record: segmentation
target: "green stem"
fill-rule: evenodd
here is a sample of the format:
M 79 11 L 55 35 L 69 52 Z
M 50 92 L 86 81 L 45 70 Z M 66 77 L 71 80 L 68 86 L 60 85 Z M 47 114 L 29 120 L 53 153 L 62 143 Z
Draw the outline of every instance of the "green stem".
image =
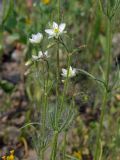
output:
M 99 155 L 100 143 L 101 135 L 103 124 L 104 117 L 105 111 L 107 100 L 107 96 L 108 94 L 106 89 L 105 88 L 104 94 L 102 107 L 101 111 L 100 122 L 98 130 L 97 140 L 96 143 L 96 147 L 94 160 L 98 160 L 99 159 Z
M 46 120 L 47 106 L 48 102 L 47 104 L 47 96 L 48 98 L 47 91 L 48 86 L 49 72 L 49 65 L 47 61 L 46 62 L 47 68 L 46 66 L 47 70 L 47 73 L 48 71 L 47 76 L 47 80 L 45 76 L 44 83 L 44 95 L 43 104 L 44 104 L 43 109 L 42 120 L 43 120 L 42 131 L 42 135 L 43 141 L 44 143 L 46 128 Z M 43 150 L 42 148 L 41 155 L 42 160 L 44 160 L 44 149 Z M 43 148 L 44 148 L 44 144 L 43 143 Z
M 45 130 L 46 116 L 46 104 L 47 100 L 46 99 L 46 95 L 44 94 L 43 100 L 44 106 L 43 107 L 42 120 L 42 125 L 41 130 L 43 142 L 42 140 L 43 143 L 42 144 L 43 146 L 44 140 Z M 40 160 L 44 160 L 44 152 L 43 148 L 40 148 L 39 154 L 40 158 Z M 37 71 L 38 79 L 39 77 L 39 73 L 40 75 L 38 62 L 34 62 L 35 64 L 35 66 Z M 46 94 L 46 83 L 45 83 L 44 84 L 44 91 Z M 43 67 L 44 69 L 44 64 Z M 45 81 L 44 79 L 44 83 Z
M 44 97 L 44 101 L 43 114 L 43 136 L 44 138 L 45 130 L 46 120 L 46 116 L 47 102 L 47 95 L 46 86 L 46 82 L 45 84 L 45 90 Z
M 57 60 L 56 73 L 57 81 L 56 90 L 57 104 L 55 108 L 55 125 L 57 128 L 57 116 L 58 112 L 59 100 L 59 89 L 60 75 L 59 76 L 60 72 L 60 64 L 59 51 L 60 43 L 58 39 L 57 41 L 57 51 L 56 62 Z M 58 9 L 57 7 L 58 13 L 58 22 L 60 22 L 60 0 L 57 0 L 57 5 Z
M 11 0 L 9 2 L 9 5 L 7 9 L 6 7 L 8 4 L 5 4 L 8 2 L 5 0 L 3 0 L 3 15 L 2 24 L 4 24 L 8 18 L 12 13 L 14 9 L 14 2 L 15 1 Z
M 101 12 L 103 11 L 102 4 L 101 5 L 101 0 L 99 0 L 99 4 Z
M 69 76 L 69 71 L 71 59 L 71 57 L 72 56 L 68 55 L 67 62 L 67 76 L 65 80 L 65 83 L 62 96 L 61 103 L 61 107 L 59 108 L 63 108 L 64 101 L 65 95 L 67 91 L 68 82 Z
M 57 128 L 57 116 L 58 112 L 59 100 L 59 85 L 60 77 L 59 72 L 60 74 L 60 68 L 59 55 L 59 42 L 57 42 L 57 58 L 56 56 L 57 61 L 56 72 L 57 77 L 57 81 L 56 84 L 57 82 L 56 86 L 57 84 L 56 88 L 56 92 L 57 102 L 56 100 L 57 103 L 55 107 L 55 125 Z
M 111 21 L 112 20 L 108 19 L 108 24 L 107 37 L 107 62 L 106 75 L 106 79 L 107 89 L 110 89 L 108 88 L 109 86 L 109 80 L 110 70 L 111 56 L 111 38 L 112 40 L 111 35 Z
M 60 75 L 59 77 L 60 69 L 60 64 L 59 60 L 60 62 L 59 57 L 59 41 L 57 41 L 57 84 L 56 93 L 58 98 L 59 94 L 59 81 L 60 77 L 59 79 Z M 58 0 L 58 21 L 60 24 L 60 0 Z
M 44 160 L 44 151 L 42 149 L 40 155 L 40 160 Z
M 104 91 L 103 97 L 102 110 L 101 108 L 100 122 L 98 130 L 98 132 L 96 144 L 96 148 L 95 153 L 94 160 L 98 160 L 99 159 L 100 151 L 100 143 L 101 135 L 103 127 L 103 123 L 104 119 L 105 111 L 107 103 L 109 91 L 109 79 L 110 71 L 111 55 L 111 21 L 108 17 L 107 22 L 108 20 L 107 31 L 107 51 L 106 58 L 107 62 L 106 71 L 106 77 L 105 81 L 106 83 L 106 87 Z
M 64 144 L 63 149 L 63 160 L 65 160 L 66 154 L 66 141 L 67 131 L 65 131 L 64 134 L 64 142 L 63 146 Z
M 56 160 L 57 150 L 57 145 L 59 132 L 57 131 L 54 132 L 53 142 L 51 154 L 51 156 L 50 160 Z
M 58 21 L 60 24 L 60 0 L 58 0 Z
M 56 43 L 58 43 L 57 48 L 57 72 L 56 70 L 57 74 L 57 82 L 56 93 L 58 99 L 59 93 L 59 85 L 60 75 L 59 77 L 60 69 L 60 65 L 59 52 L 59 42 Z
M 60 43 L 61 41 L 61 43 L 65 48 L 67 52 L 67 76 L 65 80 L 65 84 L 63 90 L 63 92 L 60 103 L 59 112 L 57 114 L 57 118 L 58 120 L 61 114 L 63 109 L 64 109 L 63 104 L 64 106 L 65 95 L 67 91 L 68 82 L 69 78 L 69 71 L 71 60 L 71 56 L 69 50 L 62 39 L 61 39 Z

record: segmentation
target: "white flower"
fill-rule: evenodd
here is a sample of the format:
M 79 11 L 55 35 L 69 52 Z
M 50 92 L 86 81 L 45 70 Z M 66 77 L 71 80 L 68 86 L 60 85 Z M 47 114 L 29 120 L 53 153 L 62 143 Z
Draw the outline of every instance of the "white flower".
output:
M 48 58 L 49 56 L 48 55 L 48 51 L 45 51 L 44 53 L 41 51 L 39 51 L 38 56 L 34 55 L 32 55 L 32 59 L 35 61 L 38 61 L 39 59 Z
M 55 22 L 54 21 L 51 29 L 46 29 L 45 32 L 50 36 L 47 38 L 53 38 L 53 37 L 57 38 L 64 33 L 66 33 L 66 31 L 64 31 L 64 30 L 66 26 L 66 24 L 64 23 L 62 23 L 59 25 Z
M 63 69 L 62 70 L 62 74 L 61 74 L 63 77 L 67 77 L 68 75 L 68 78 L 71 78 L 75 76 L 77 71 L 76 70 L 74 67 L 73 69 L 70 65 L 69 70 Z
M 40 33 L 36 33 L 38 34 L 32 34 L 32 38 L 29 38 L 29 40 L 30 42 L 35 44 L 40 43 L 43 38 L 43 35 Z

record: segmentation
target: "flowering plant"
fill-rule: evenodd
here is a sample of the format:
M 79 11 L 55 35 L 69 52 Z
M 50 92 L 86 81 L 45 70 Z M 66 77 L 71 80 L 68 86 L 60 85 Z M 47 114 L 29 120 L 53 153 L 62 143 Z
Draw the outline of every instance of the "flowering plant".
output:
M 36 33 L 38 34 L 32 34 L 32 37 L 30 38 L 29 39 L 30 42 L 34 44 L 37 44 L 41 42 L 43 38 L 43 35 L 40 33 Z
M 64 30 L 66 26 L 66 24 L 65 23 L 61 23 L 59 26 L 56 22 L 53 22 L 53 24 L 51 28 L 52 29 L 45 29 L 45 32 L 50 36 L 47 38 L 54 38 L 58 39 L 60 35 L 64 34 L 65 33 L 67 32 L 65 31 Z

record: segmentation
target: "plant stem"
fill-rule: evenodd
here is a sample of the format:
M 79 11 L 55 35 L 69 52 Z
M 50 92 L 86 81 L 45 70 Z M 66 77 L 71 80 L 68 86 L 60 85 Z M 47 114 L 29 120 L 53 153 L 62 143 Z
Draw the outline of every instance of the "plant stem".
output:
M 60 72 L 60 64 L 59 51 L 60 43 L 58 39 L 57 42 L 57 54 L 56 58 L 57 64 L 56 69 L 57 83 L 56 90 L 57 104 L 55 110 L 55 125 L 57 125 L 56 122 L 58 112 L 57 114 L 58 111 L 58 108 L 57 108 L 59 105 L 59 89 L 60 75 L 59 76 Z M 60 22 L 60 0 L 57 0 L 57 5 L 58 9 L 57 7 L 58 13 L 58 22 Z
M 110 70 L 111 54 L 111 21 L 107 16 L 107 23 L 108 21 L 107 30 L 107 49 L 106 54 L 107 52 L 106 57 L 107 62 L 106 71 L 106 76 L 105 80 L 106 84 L 106 87 L 104 91 L 103 98 L 102 109 L 101 109 L 100 124 L 98 130 L 98 132 L 96 144 L 96 148 L 95 153 L 94 160 L 98 160 L 99 158 L 100 150 L 99 152 L 100 148 L 100 143 L 101 135 L 103 127 L 103 123 L 104 119 L 105 111 L 107 103 L 109 91 L 109 80 Z
M 56 160 L 57 151 L 57 147 L 58 135 L 59 135 L 58 131 L 54 131 L 53 143 L 52 148 L 51 156 L 50 160 Z
M 42 149 L 40 155 L 40 160 L 44 160 L 44 151 Z
M 98 160 L 99 156 L 99 152 L 100 144 L 101 135 L 103 124 L 103 122 L 105 111 L 107 100 L 107 94 L 108 94 L 106 89 L 105 89 L 103 97 L 103 102 L 101 111 L 100 122 L 98 130 L 97 140 L 96 143 L 96 147 L 94 160 Z
M 59 83 L 60 75 L 59 77 L 60 69 L 60 64 L 59 60 L 60 62 L 59 57 L 59 42 L 56 43 L 58 43 L 57 46 L 57 72 L 56 70 L 57 74 L 57 83 L 56 92 L 57 98 L 58 100 L 59 92 Z
M 43 109 L 42 119 L 43 121 L 42 130 L 42 134 L 43 142 L 44 143 L 46 128 L 46 120 L 47 106 L 48 102 L 47 104 L 47 96 L 48 98 L 47 91 L 48 86 L 49 74 L 49 65 L 47 61 L 45 61 L 47 66 L 46 69 L 47 67 L 47 73 L 48 71 L 47 76 L 47 80 L 45 76 L 44 83 L 44 91 L 43 104 L 44 104 Z M 42 148 L 41 155 L 42 160 L 44 160 L 44 149 L 43 150 Z M 43 143 L 43 149 L 44 147 L 44 145 Z
M 107 62 L 106 75 L 106 79 L 107 89 L 109 89 L 109 80 L 110 70 L 111 56 L 111 38 L 112 40 L 111 35 L 111 21 L 112 20 L 108 19 L 108 24 L 107 37 Z
M 57 94 L 57 97 L 59 96 L 59 78 L 60 78 L 59 73 L 60 73 L 60 62 L 59 61 L 61 61 L 59 60 L 59 41 L 57 41 L 57 88 L 56 88 L 56 94 Z M 57 7 L 58 7 L 58 21 L 60 23 L 60 0 L 58 0 L 58 6 Z M 59 99 L 57 98 L 57 99 Z
M 61 102 L 60 108 L 63 109 L 63 107 L 65 95 L 67 91 L 68 82 L 69 78 L 68 75 L 69 77 L 69 71 L 71 59 L 71 57 L 68 52 L 67 63 L 67 76 L 65 80 L 65 85 L 64 85 L 62 97 Z
M 67 77 L 66 77 L 64 86 L 62 95 L 60 103 L 59 111 L 57 115 L 58 120 L 61 114 L 63 109 L 64 109 L 63 104 L 64 106 L 65 95 L 67 91 L 68 82 L 69 78 L 68 75 L 69 77 L 69 70 L 71 61 L 71 57 L 69 49 L 67 47 L 62 39 L 61 39 L 60 43 L 63 45 L 67 52 Z
M 101 5 L 101 0 L 99 0 L 99 4 L 101 12 L 103 11 L 102 4 Z
M 64 142 L 63 146 L 64 144 L 63 149 L 63 160 L 65 160 L 66 150 L 66 141 L 67 131 L 65 131 L 64 134 Z
M 60 43 L 61 42 L 57 41 L 57 55 L 56 59 L 57 63 L 56 70 L 57 80 L 56 93 L 57 99 L 57 103 L 55 110 L 55 126 L 57 126 L 57 120 L 56 122 L 58 113 L 58 108 L 57 107 L 59 107 L 59 89 L 60 75 L 59 76 L 60 72 L 60 64 L 59 51 Z M 50 160 L 55 160 L 56 159 L 57 149 L 57 144 L 59 132 L 55 130 L 54 133 L 53 141 L 51 155 Z M 58 8 L 57 7 L 58 13 L 58 21 L 60 24 L 60 0 L 58 0 L 57 3 L 58 4 L 57 6 Z
M 58 21 L 60 24 L 60 0 L 58 0 Z

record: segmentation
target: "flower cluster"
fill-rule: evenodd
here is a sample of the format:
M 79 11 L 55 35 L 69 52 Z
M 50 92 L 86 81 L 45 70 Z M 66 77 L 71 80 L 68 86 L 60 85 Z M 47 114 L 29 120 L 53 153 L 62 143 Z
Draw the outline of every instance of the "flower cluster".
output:
M 53 22 L 52 27 L 49 29 L 45 29 L 45 32 L 49 35 L 48 38 L 55 38 L 57 39 L 63 34 L 67 32 L 65 30 L 64 32 L 66 25 L 65 23 L 61 23 L 59 26 L 56 22 Z M 36 34 L 32 34 L 32 37 L 30 38 L 29 39 L 30 42 L 34 44 L 37 44 L 41 42 L 43 38 L 43 37 L 42 33 L 38 33 Z
M 3 155 L 2 160 L 15 160 L 14 151 L 15 150 L 11 150 L 10 153 L 10 155 L 8 156 L 4 156 Z
M 53 22 L 53 23 L 50 29 L 45 29 L 45 31 L 48 35 L 48 39 L 52 38 L 59 39 L 62 34 L 66 33 L 65 29 L 66 25 L 65 23 L 62 23 L 58 25 L 56 22 Z M 76 74 L 76 69 L 71 67 L 71 65 L 68 70 L 66 69 L 62 69 L 62 73 L 61 75 L 65 78 L 71 78 L 75 76 Z M 43 37 L 43 34 L 42 33 L 38 33 L 36 34 L 32 34 L 32 36 L 33 37 L 29 38 L 30 43 L 34 44 L 38 44 L 42 41 Z M 39 61 L 41 59 L 45 59 L 49 57 L 48 55 L 48 51 L 42 52 L 43 51 L 39 51 L 38 54 L 39 55 L 32 55 L 32 61 Z M 28 65 L 28 63 L 25 64 Z

